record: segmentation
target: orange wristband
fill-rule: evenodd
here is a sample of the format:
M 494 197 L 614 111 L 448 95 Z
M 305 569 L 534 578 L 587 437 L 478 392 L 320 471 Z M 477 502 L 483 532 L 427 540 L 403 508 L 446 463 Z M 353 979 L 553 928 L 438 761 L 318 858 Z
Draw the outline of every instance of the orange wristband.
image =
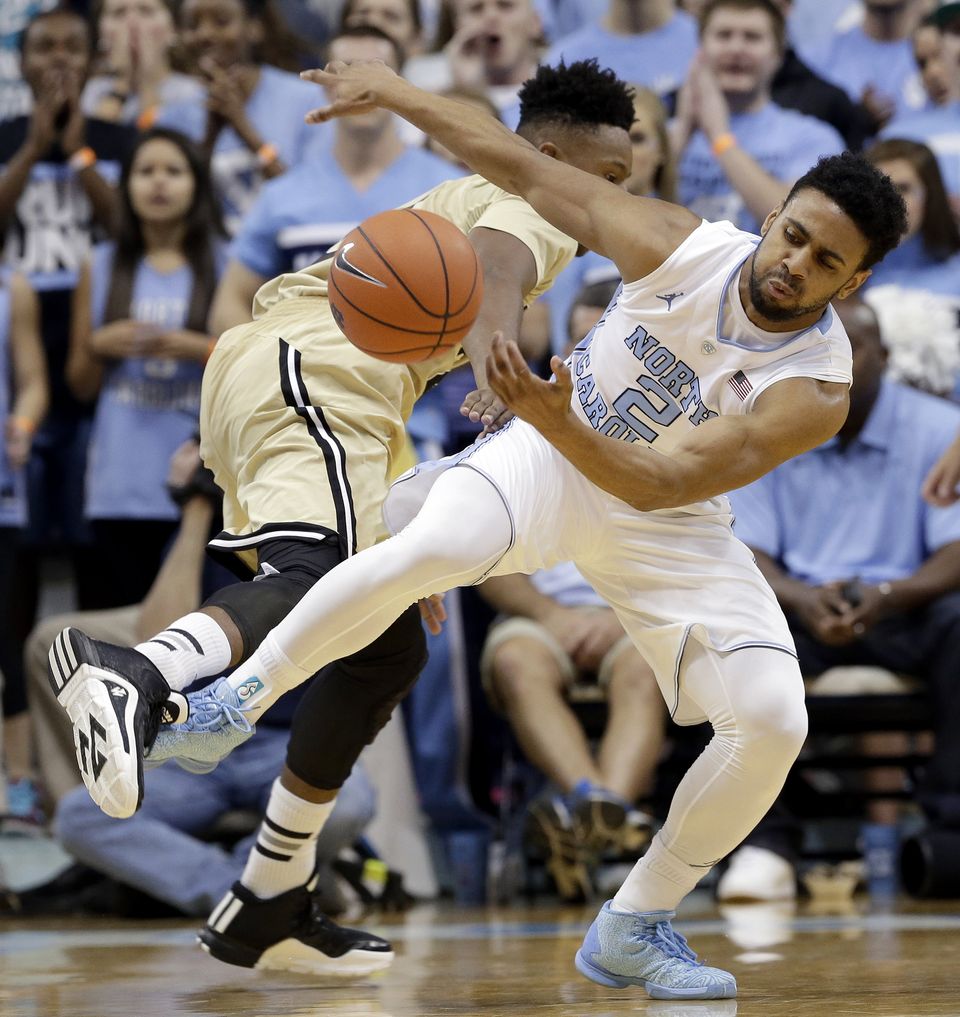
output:
M 154 124 L 157 118 L 158 108 L 156 105 L 151 105 L 142 111 L 139 115 L 136 121 L 137 128 L 141 131 L 149 130 Z
M 88 146 L 84 146 L 76 151 L 69 157 L 68 162 L 69 167 L 77 172 L 84 170 L 92 166 L 97 162 L 97 158 L 96 154 L 92 148 Z
M 37 430 L 37 423 L 30 418 L 23 416 L 12 416 L 8 418 L 9 424 L 15 429 L 32 436 Z
M 272 143 L 266 142 L 259 147 L 256 153 L 257 160 L 261 166 L 265 168 L 271 165 L 279 159 L 279 152 L 276 146 Z
M 730 132 L 726 132 L 716 137 L 711 145 L 711 151 L 717 157 L 721 157 L 724 153 L 737 145 L 737 141 L 734 135 Z

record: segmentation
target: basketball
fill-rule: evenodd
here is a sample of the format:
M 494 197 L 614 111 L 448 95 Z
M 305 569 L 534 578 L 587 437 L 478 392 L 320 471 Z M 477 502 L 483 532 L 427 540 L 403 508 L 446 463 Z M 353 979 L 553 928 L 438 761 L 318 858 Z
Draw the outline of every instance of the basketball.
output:
M 334 258 L 328 277 L 328 298 L 336 323 L 353 345 L 372 356 L 390 362 L 419 363 L 459 345 L 472 326 L 479 311 L 483 293 L 482 268 L 468 237 L 444 217 L 417 209 L 395 209 L 367 218 L 344 238 Z

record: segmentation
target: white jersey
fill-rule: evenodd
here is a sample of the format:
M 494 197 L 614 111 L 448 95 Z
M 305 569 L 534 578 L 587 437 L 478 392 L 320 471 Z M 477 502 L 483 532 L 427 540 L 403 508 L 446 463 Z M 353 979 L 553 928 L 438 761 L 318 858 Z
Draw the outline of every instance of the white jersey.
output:
M 518 419 L 449 460 L 419 466 L 394 484 L 384 512 L 391 532 L 399 532 L 418 511 L 434 482 L 454 464 L 472 468 L 492 482 L 509 513 L 515 539 L 488 574 L 533 573 L 572 560 L 585 580 L 614 610 L 643 657 L 653 667 L 674 721 L 696 723 L 708 714 L 686 691 L 680 678 L 684 648 L 690 638 L 723 653 L 746 647 L 771 647 L 795 654 L 791 633 L 774 594 L 762 576 L 748 547 L 734 537 L 729 501 L 723 496 L 679 508 L 639 511 L 588 480 L 532 426 Z M 829 307 L 813 327 L 790 333 L 764 333 L 749 321 L 739 299 L 736 276 L 760 240 L 725 223 L 702 223 L 659 268 L 643 279 L 623 285 L 602 318 L 573 354 L 575 413 L 602 434 L 631 443 L 641 441 L 668 457 L 688 433 L 716 415 L 749 413 L 759 393 L 787 377 L 807 377 L 850 384 L 852 357 L 845 331 Z M 452 503 L 440 513 L 442 518 L 456 518 Z
M 714 416 L 749 413 L 758 395 L 772 384 L 795 376 L 850 384 L 852 377 L 851 345 L 837 316 L 829 306 L 816 324 L 796 333 L 765 333 L 749 321 L 740 301 L 737 284 L 739 270 L 760 240 L 728 223 L 703 222 L 658 268 L 644 278 L 622 285 L 601 319 L 571 355 L 575 382 L 573 405 L 579 417 L 602 434 L 632 443 L 642 441 L 667 457 L 691 430 Z

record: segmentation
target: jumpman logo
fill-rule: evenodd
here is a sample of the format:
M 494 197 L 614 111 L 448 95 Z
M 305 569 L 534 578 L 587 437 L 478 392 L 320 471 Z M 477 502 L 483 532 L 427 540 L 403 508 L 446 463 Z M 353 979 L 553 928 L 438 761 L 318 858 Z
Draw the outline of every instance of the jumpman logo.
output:
M 656 294 L 656 297 L 665 301 L 667 305 L 667 312 L 670 313 L 672 303 L 675 298 L 683 296 L 685 294 L 682 291 L 665 294 L 665 295 Z

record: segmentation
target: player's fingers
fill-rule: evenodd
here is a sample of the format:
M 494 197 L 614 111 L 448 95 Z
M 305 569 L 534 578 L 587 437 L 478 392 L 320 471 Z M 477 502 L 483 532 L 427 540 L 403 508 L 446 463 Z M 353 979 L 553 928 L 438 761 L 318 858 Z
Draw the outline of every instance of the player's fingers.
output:
M 331 119 L 336 115 L 334 112 L 334 105 L 316 108 L 307 112 L 304 118 L 305 123 L 311 124 L 322 123 Z
M 488 356 L 488 362 L 492 363 L 498 377 L 505 379 L 512 374 L 508 345 L 501 333 L 495 333 Z
M 479 390 L 473 390 L 464 396 L 459 411 L 462 416 L 469 416 L 475 409 L 480 400 L 480 394 Z
M 512 369 L 519 375 L 524 375 L 530 371 L 516 342 L 512 340 L 504 342 L 505 354 Z
M 335 83 L 347 66 L 343 61 L 330 61 L 322 68 L 312 68 L 300 72 L 301 79 L 322 85 L 330 85 Z
M 490 423 L 485 425 L 482 434 L 488 434 L 493 433 L 503 428 L 509 421 L 513 419 L 514 415 L 513 411 L 506 407 L 502 413 L 498 416 Z

